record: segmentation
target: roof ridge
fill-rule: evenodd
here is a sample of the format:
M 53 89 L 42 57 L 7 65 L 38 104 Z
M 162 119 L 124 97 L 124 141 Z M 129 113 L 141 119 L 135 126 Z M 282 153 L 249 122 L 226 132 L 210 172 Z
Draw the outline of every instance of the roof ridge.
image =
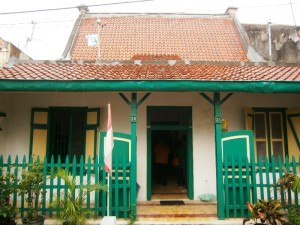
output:
M 231 65 L 244 66 L 265 66 L 269 64 L 266 62 L 242 62 L 244 61 L 239 62 L 215 61 L 209 61 L 181 60 L 159 60 L 161 59 L 155 60 L 99 60 L 73 60 L 59 59 L 57 60 L 21 60 L 11 61 L 9 64 L 13 65 L 18 64 L 68 64 L 66 63 L 72 64 L 76 64 L 81 65 L 86 64 L 109 65 L 171 65 L 169 66 L 178 65 L 222 65 L 227 66 L 225 65 L 233 66 Z M 283 64 L 288 66 L 291 65 L 299 66 L 300 65 L 294 64 L 285 64 L 287 63 Z M 274 66 L 277 66 L 281 64 L 278 64 Z
M 105 16 L 109 17 L 110 16 L 147 16 L 159 16 L 163 18 L 165 16 L 174 16 L 179 17 L 183 16 L 200 17 L 223 17 L 230 18 L 232 17 L 228 14 L 221 13 L 209 14 L 205 14 L 187 13 L 146 13 L 130 13 L 112 12 L 104 12 L 98 13 L 92 12 L 88 12 L 86 13 L 85 14 L 85 18 L 88 17 L 98 17 L 102 15 Z

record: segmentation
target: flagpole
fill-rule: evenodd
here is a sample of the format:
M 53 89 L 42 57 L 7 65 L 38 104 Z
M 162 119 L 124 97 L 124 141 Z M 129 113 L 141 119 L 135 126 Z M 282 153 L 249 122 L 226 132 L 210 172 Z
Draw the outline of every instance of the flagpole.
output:
M 110 184 L 112 169 L 112 152 L 114 145 L 113 136 L 112 121 L 111 114 L 110 103 L 108 103 L 108 114 L 107 129 L 107 133 L 105 141 L 104 150 L 104 169 L 106 170 L 107 174 L 107 184 L 108 188 L 107 195 L 107 215 L 109 218 L 110 210 Z
M 108 176 L 108 181 L 107 194 L 107 216 L 109 216 L 110 208 L 110 203 L 109 199 L 110 195 L 109 194 L 110 190 L 109 192 L 110 188 L 110 173 L 109 172 L 107 178 Z

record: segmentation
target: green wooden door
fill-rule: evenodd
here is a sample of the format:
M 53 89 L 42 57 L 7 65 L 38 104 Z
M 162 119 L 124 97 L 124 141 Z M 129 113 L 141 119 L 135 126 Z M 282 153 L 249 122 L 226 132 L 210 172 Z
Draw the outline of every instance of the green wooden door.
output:
M 112 156 L 112 173 L 110 179 L 109 197 L 110 211 L 109 215 L 113 215 L 119 218 L 128 218 L 129 214 L 130 205 L 130 197 L 131 163 L 131 138 L 130 134 L 114 132 L 113 135 L 114 142 L 114 146 Z M 100 158 L 101 172 L 100 172 L 103 183 L 107 184 L 107 174 L 104 169 L 104 144 L 106 137 L 106 132 L 100 132 Z M 101 206 L 107 206 L 107 193 L 103 192 L 100 201 Z M 102 207 L 102 216 L 107 215 L 107 207 Z
M 254 158 L 253 137 L 252 131 L 248 130 L 238 130 L 240 131 L 235 131 L 223 133 L 221 142 L 222 144 L 222 160 L 223 164 L 224 184 L 225 213 L 226 217 L 243 217 L 247 215 L 248 211 L 246 206 L 246 202 L 251 200 L 252 193 L 252 189 L 250 188 L 249 184 L 253 183 L 252 177 L 245 174 L 245 167 L 248 161 L 253 162 Z

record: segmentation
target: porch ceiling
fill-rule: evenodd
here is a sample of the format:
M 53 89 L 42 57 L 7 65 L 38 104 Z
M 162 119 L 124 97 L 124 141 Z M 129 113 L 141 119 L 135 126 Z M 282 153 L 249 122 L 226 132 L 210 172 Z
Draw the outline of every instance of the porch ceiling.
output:
M 0 91 L 108 91 L 168 91 L 172 92 L 191 91 L 235 92 L 274 93 L 300 93 L 300 66 L 269 66 L 243 65 L 231 64 L 233 65 L 217 64 L 176 64 L 172 65 L 166 64 L 147 64 L 139 65 L 132 63 L 115 65 L 111 64 L 80 63 L 57 61 L 59 62 L 25 63 L 21 63 L 1 68 L 0 71 Z

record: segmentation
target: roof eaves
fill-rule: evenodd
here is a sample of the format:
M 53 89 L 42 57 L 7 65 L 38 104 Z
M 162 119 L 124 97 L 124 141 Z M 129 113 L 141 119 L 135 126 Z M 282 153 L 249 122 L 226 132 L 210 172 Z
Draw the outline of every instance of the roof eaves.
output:
M 71 80 L 62 80 L 58 81 L 52 80 L 0 80 L 0 92 L 51 92 L 55 91 L 68 92 L 91 92 L 95 91 L 116 92 L 124 91 L 146 92 L 225 92 L 274 93 L 300 93 L 300 82 L 274 81 L 211 81 L 189 80 Z

